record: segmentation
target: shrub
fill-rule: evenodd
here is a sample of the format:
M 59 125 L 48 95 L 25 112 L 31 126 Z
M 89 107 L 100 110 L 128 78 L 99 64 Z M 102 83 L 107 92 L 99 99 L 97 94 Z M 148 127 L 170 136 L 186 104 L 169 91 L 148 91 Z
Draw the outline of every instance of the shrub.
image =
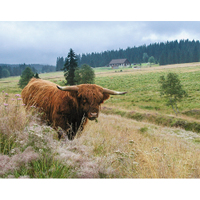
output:
M 147 132 L 148 131 L 148 127 L 142 127 L 141 129 L 140 127 L 140 132 L 143 133 Z
M 21 76 L 20 77 L 19 83 L 19 87 L 23 89 L 28 83 L 30 80 L 34 75 L 34 74 L 30 67 L 26 67 L 24 71 L 23 71 Z
M 92 84 L 94 83 L 95 75 L 94 70 L 89 65 L 85 64 L 81 66 L 81 68 L 76 69 L 75 74 L 75 80 L 77 84 Z
M 160 88 L 160 92 L 161 96 L 164 96 L 167 100 L 167 106 L 172 106 L 173 111 L 174 109 L 175 114 L 179 113 L 178 107 L 177 106 L 177 102 L 182 100 L 183 97 L 188 95 L 187 94 L 185 90 L 183 90 L 183 89 L 177 74 L 175 73 L 169 73 L 166 79 L 164 76 L 160 76 L 160 78 L 158 82 L 161 84 Z

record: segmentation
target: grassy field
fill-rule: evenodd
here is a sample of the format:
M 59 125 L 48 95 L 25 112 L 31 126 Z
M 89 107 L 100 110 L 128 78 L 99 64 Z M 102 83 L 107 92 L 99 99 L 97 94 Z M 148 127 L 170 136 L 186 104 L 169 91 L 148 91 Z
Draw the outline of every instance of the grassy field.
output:
M 0 79 L 0 177 L 19 178 L 200 178 L 200 159 L 199 155 L 200 147 L 200 135 L 195 131 L 190 131 L 179 128 L 169 127 L 168 125 L 169 117 L 176 119 L 194 122 L 198 125 L 199 121 L 199 117 L 198 112 L 189 112 L 192 110 L 200 110 L 199 98 L 200 98 L 198 81 L 200 77 L 200 63 L 190 63 L 188 64 L 173 65 L 158 67 L 143 67 L 140 69 L 123 69 L 122 72 L 106 68 L 96 69 L 96 76 L 95 83 L 104 87 L 120 91 L 127 91 L 128 93 L 123 96 L 113 96 L 106 102 L 102 106 L 102 112 L 99 117 L 98 122 L 90 121 L 83 132 L 81 136 L 72 141 L 58 141 L 56 132 L 51 128 L 40 122 L 39 117 L 33 108 L 30 112 L 26 112 L 20 97 L 21 90 L 17 84 L 20 77 L 12 77 L 5 79 Z M 169 72 L 177 72 L 184 88 L 187 92 L 189 96 L 178 105 L 182 113 L 177 118 L 172 109 L 166 106 L 164 100 L 160 97 L 158 79 L 161 75 L 165 75 Z M 40 74 L 41 78 L 60 83 L 64 80 L 63 72 L 55 72 L 57 73 Z M 166 125 L 157 123 L 161 117 L 167 121 Z M 142 114 L 150 118 L 141 118 Z
M 96 84 L 116 90 L 122 91 L 126 91 L 129 93 L 123 96 L 112 97 L 107 103 L 108 106 L 113 106 L 120 107 L 126 109 L 148 110 L 171 114 L 173 114 L 172 110 L 165 106 L 165 102 L 160 96 L 158 80 L 161 75 L 165 75 L 170 72 L 178 73 L 179 77 L 184 88 L 188 92 L 189 97 L 185 99 L 179 105 L 181 111 L 193 109 L 197 109 L 199 106 L 199 97 L 200 97 L 198 81 L 200 77 L 200 67 L 199 66 L 195 67 L 163 69 L 149 69 L 141 71 L 138 70 L 133 72 L 111 74 L 107 74 L 107 77 L 97 75 L 96 80 Z

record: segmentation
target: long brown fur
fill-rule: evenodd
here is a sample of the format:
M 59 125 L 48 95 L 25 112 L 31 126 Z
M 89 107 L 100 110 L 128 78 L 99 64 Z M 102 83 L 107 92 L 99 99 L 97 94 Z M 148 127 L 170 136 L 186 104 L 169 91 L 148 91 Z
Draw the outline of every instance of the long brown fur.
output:
M 32 78 L 27 85 L 22 91 L 22 98 L 24 103 L 28 107 L 35 106 L 40 109 L 40 111 L 44 113 L 47 121 L 52 125 L 54 129 L 58 130 L 58 126 L 59 127 L 66 131 L 69 139 L 73 139 L 75 136 L 78 129 L 80 129 L 80 125 L 82 126 L 81 129 L 82 131 L 89 118 L 91 120 L 91 113 L 97 113 L 98 118 L 99 108 L 100 104 L 104 102 L 105 100 L 109 98 L 109 94 L 103 94 L 103 88 L 94 84 L 86 84 L 78 85 L 79 89 L 78 91 L 62 91 L 57 88 L 57 85 L 49 81 L 44 80 L 40 79 Z M 82 125 L 81 122 L 84 115 L 85 117 L 84 123 Z M 62 136 L 58 133 L 59 138 Z

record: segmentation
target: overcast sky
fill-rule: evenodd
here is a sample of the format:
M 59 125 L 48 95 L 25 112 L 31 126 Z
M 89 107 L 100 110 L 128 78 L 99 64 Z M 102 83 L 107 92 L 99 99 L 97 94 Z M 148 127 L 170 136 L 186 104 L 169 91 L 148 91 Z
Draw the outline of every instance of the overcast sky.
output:
M 139 46 L 144 44 L 149 45 L 150 43 L 171 41 L 183 39 L 196 40 L 200 40 L 200 22 L 168 21 L 45 21 L 47 22 L 39 21 L 5 21 L 0 21 L 0 63 L 15 64 L 21 63 L 32 64 L 47 64 L 56 65 L 56 58 L 60 56 L 66 57 L 71 47 L 77 54 L 106 51 L 109 50 L 117 50 L 121 48 L 125 49 L 129 47 Z

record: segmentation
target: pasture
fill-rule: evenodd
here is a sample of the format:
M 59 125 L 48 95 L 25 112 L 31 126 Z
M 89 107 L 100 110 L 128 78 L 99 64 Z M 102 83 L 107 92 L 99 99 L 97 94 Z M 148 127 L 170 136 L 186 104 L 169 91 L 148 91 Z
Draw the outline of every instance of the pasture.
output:
M 37 113 L 33 107 L 31 111 L 26 112 L 19 95 L 21 92 L 17 84 L 20 77 L 13 77 L 5 79 L 0 79 L 0 177 L 4 178 L 8 177 L 13 178 L 200 178 L 200 136 L 198 132 L 173 127 L 168 124 L 160 124 L 146 118 L 134 118 L 127 114 L 132 112 L 138 114 L 145 114 L 148 116 L 160 116 L 168 122 L 168 117 L 198 124 L 200 122 L 198 112 L 191 112 L 191 110 L 200 111 L 199 97 L 200 99 L 200 88 L 198 82 L 200 78 L 200 63 L 190 63 L 188 64 L 173 65 L 158 67 L 159 66 L 137 69 L 126 68 L 121 71 L 103 68 L 95 69 L 96 73 L 95 84 L 111 89 L 119 91 L 127 91 L 128 93 L 123 96 L 111 96 L 102 106 L 102 112 L 99 117 L 97 122 L 90 120 L 85 129 L 80 136 L 71 141 L 57 141 L 57 134 L 52 128 L 47 126 L 41 122 Z M 170 72 L 177 72 L 184 89 L 188 92 L 188 97 L 178 104 L 181 114 L 176 117 L 171 108 L 166 106 L 164 100 L 160 97 L 158 80 L 161 75 L 165 75 Z M 55 82 L 59 84 L 64 81 L 63 72 L 55 72 L 57 73 L 40 74 L 41 78 Z

